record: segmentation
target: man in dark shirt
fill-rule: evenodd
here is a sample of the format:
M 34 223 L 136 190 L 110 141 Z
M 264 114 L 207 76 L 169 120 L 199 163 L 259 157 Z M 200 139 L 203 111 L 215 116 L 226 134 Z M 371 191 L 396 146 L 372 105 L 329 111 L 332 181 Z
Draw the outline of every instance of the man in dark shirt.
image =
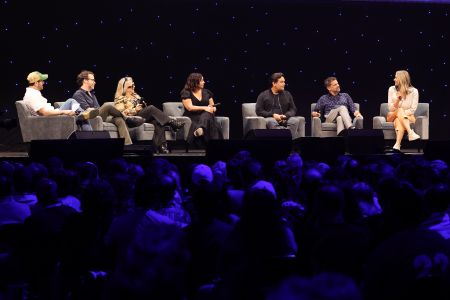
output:
M 82 109 L 93 108 L 99 108 L 100 115 L 105 122 L 108 116 L 113 116 L 111 123 L 115 124 L 118 128 L 119 137 L 124 138 L 125 140 L 125 145 L 130 145 L 132 142 L 127 125 L 130 127 L 135 127 L 143 124 L 145 120 L 140 117 L 126 117 L 110 103 L 106 103 L 100 106 L 94 93 L 95 84 L 96 84 L 94 73 L 86 70 L 77 75 L 77 82 L 80 87 L 74 94 L 72 98 L 73 98 L 79 102 Z
M 299 128 L 299 119 L 293 118 L 296 114 L 297 110 L 292 97 L 291 93 L 285 90 L 285 79 L 283 73 L 275 73 L 271 75 L 271 88 L 260 93 L 257 99 L 256 106 L 256 114 L 267 119 L 267 127 L 270 129 L 290 129 L 293 139 L 298 138 L 300 133 Z
M 313 117 L 320 117 L 323 115 L 325 118 L 325 123 L 331 123 L 336 122 L 336 118 L 341 115 L 343 123 L 337 122 L 337 134 L 344 129 L 354 129 L 354 127 L 350 113 L 354 115 L 357 118 L 363 118 L 360 112 L 356 110 L 356 108 L 349 94 L 340 92 L 340 87 L 336 77 L 329 77 L 325 79 L 324 84 L 328 92 L 328 94 L 321 96 L 317 102 L 312 114 Z

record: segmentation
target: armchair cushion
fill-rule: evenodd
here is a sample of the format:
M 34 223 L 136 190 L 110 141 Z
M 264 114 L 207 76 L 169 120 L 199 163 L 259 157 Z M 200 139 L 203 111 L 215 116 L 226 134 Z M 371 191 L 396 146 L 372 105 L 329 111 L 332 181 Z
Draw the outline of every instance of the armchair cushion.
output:
M 258 116 L 256 114 L 256 103 L 242 103 L 243 128 L 243 136 L 245 137 L 247 133 L 251 130 L 256 129 L 266 129 L 266 121 L 264 117 Z

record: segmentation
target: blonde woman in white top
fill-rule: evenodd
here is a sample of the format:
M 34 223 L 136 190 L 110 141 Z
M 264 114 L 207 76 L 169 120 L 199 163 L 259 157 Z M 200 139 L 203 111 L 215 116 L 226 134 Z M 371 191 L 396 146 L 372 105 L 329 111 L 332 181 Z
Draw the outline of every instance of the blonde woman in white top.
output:
M 419 94 L 417 89 L 412 86 L 409 73 L 403 69 L 396 72 L 394 80 L 395 85 L 390 87 L 388 91 L 388 104 L 389 112 L 387 116 L 387 122 L 394 122 L 394 126 L 396 133 L 396 142 L 392 149 L 400 150 L 401 142 L 403 138 L 405 131 L 408 133 L 408 141 L 418 140 L 420 136 L 414 132 L 410 125 L 411 123 L 415 123 L 415 118 L 414 113 L 418 105 Z

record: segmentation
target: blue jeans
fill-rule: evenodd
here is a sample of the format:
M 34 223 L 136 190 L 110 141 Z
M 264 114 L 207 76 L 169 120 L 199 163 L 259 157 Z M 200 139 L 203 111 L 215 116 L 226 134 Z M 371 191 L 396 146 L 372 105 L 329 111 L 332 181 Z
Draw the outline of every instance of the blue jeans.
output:
M 78 103 L 75 99 L 71 98 L 69 98 L 61 105 L 59 109 L 62 110 L 72 110 L 72 104 Z M 89 122 L 86 120 L 81 121 L 77 120 L 77 124 L 80 126 L 82 131 L 91 131 L 93 130 Z M 80 107 L 74 112 L 78 115 L 85 110 Z
M 291 131 L 292 139 L 295 139 L 299 137 L 298 128 L 300 124 L 299 125 L 299 120 L 296 118 L 288 118 L 287 122 L 284 123 L 284 125 L 280 125 L 274 118 L 270 117 L 264 119 L 266 119 L 266 125 L 268 129 L 288 129 Z

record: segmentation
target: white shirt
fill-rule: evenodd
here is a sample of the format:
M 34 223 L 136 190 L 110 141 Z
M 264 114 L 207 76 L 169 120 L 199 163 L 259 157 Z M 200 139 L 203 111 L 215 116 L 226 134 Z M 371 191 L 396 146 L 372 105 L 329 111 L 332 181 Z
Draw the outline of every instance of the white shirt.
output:
M 55 110 L 55 108 L 49 103 L 45 97 L 43 97 L 40 91 L 30 87 L 28 87 L 27 89 L 26 87 L 26 92 L 23 98 L 23 100 L 26 105 L 31 112 L 32 115 L 38 116 L 40 114 L 36 113 L 41 109 L 43 108 L 46 110 Z
M 419 94 L 417 89 L 413 87 L 410 87 L 406 96 L 406 99 L 402 99 L 400 102 L 399 107 L 403 108 L 404 111 L 406 115 L 414 115 L 415 110 L 417 109 L 419 97 Z M 388 91 L 388 103 L 389 111 L 393 111 L 395 110 L 393 106 L 393 105 L 397 98 L 397 91 L 395 87 L 396 86 L 391 86 Z

